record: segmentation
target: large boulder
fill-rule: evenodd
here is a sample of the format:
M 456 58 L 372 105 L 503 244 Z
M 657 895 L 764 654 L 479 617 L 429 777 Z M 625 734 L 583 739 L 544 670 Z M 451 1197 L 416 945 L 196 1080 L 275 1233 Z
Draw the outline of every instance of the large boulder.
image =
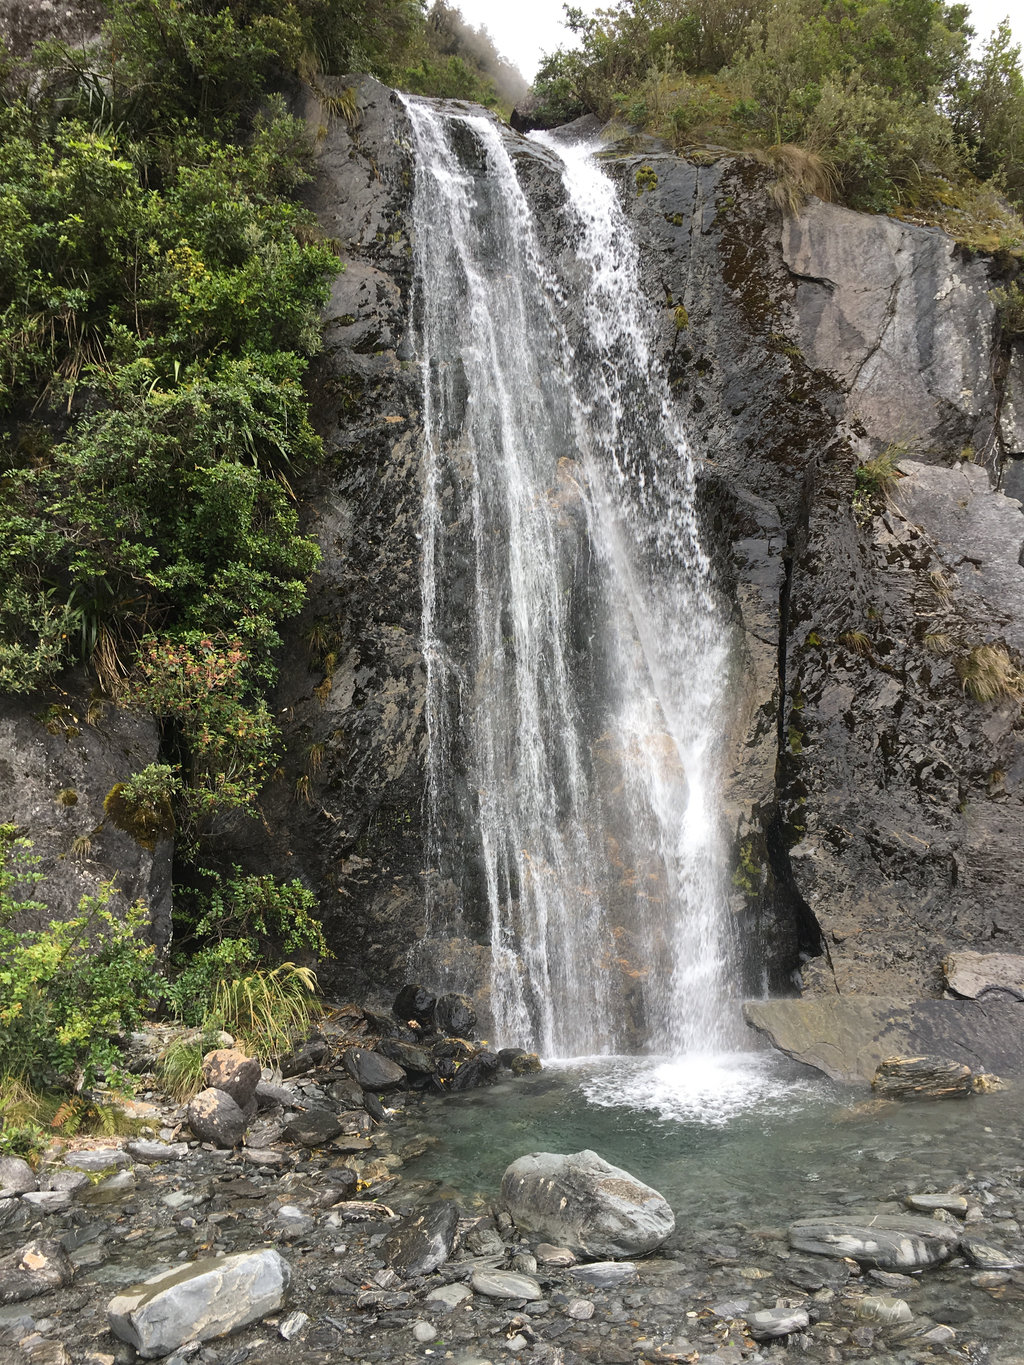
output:
M 364 1090 L 379 1093 L 399 1089 L 407 1084 L 406 1074 L 402 1067 L 376 1052 L 354 1047 L 347 1050 L 343 1058 L 345 1068 Z
M 452 1200 L 440 1200 L 430 1204 L 420 1212 L 405 1219 L 387 1239 L 381 1248 L 385 1261 L 397 1272 L 407 1277 L 427 1275 L 438 1269 L 450 1256 L 455 1244 L 459 1218 L 458 1205 Z
M 593 1151 L 586 1150 L 574 1154 L 532 1153 L 512 1162 L 503 1175 L 500 1197 L 520 1231 L 533 1233 L 585 1255 L 601 1258 L 640 1256 L 659 1247 L 675 1230 L 675 1216 L 663 1196 L 622 1169 L 611 1165 Z
M 187 1110 L 187 1120 L 194 1134 L 202 1141 L 209 1142 L 220 1148 L 233 1148 L 241 1143 L 246 1127 L 246 1115 L 229 1094 L 216 1088 L 210 1087 L 198 1093 L 189 1103 Z
M 237 1048 L 221 1048 L 208 1053 L 203 1060 L 203 1077 L 206 1087 L 215 1088 L 228 1094 L 243 1111 L 255 1099 L 257 1087 L 261 1080 L 261 1066 L 256 1058 L 248 1057 Z
M 260 1319 L 282 1307 L 291 1276 L 290 1266 L 275 1250 L 266 1249 L 218 1258 L 206 1258 L 155 1276 L 124 1291 L 108 1303 L 108 1318 L 112 1334 L 133 1346 L 142 1358 L 162 1357 L 188 1341 L 203 1342 L 220 1337 Z
M 882 1270 L 908 1271 L 932 1267 L 949 1259 L 958 1250 L 961 1235 L 958 1227 L 933 1219 L 908 1215 L 877 1215 L 872 1217 L 814 1218 L 797 1221 L 789 1229 L 789 1244 L 795 1250 L 833 1257 L 853 1259 L 862 1265 Z

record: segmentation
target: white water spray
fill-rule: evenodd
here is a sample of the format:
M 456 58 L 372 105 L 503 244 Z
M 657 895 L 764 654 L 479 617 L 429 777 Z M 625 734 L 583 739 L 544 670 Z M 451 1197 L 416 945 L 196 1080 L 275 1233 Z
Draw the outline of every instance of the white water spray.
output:
M 408 101 L 415 139 L 416 337 L 424 378 L 423 634 L 427 665 L 429 910 L 433 935 L 489 934 L 492 966 L 491 1003 L 497 1038 L 565 1057 L 643 1049 L 676 1055 L 721 1047 L 733 957 L 723 883 L 717 788 L 727 638 L 698 527 L 693 462 L 645 325 L 636 248 L 611 182 L 584 150 L 547 146 L 560 157 L 562 192 L 575 258 L 569 280 L 547 259 L 503 132 L 489 119 Z

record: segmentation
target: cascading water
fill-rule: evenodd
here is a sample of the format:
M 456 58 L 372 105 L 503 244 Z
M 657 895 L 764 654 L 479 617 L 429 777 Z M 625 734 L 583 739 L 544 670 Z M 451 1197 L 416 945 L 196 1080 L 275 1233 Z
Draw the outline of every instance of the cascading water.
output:
M 428 890 L 431 933 L 461 939 L 489 933 L 495 1037 L 560 1057 L 642 1050 L 672 1054 L 715 1050 L 723 1044 L 731 955 L 717 817 L 716 767 L 727 656 L 726 629 L 697 527 L 693 463 L 642 320 L 637 252 L 611 182 L 584 151 L 555 145 L 574 247 L 570 281 L 545 256 L 503 132 L 491 119 L 407 101 L 416 144 L 414 320 L 424 379 L 423 633 L 428 675 Z

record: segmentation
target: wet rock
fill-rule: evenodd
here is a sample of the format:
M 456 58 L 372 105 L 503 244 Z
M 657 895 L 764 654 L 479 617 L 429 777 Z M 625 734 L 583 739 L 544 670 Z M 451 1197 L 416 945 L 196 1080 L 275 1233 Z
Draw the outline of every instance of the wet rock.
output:
M 165 1355 L 188 1341 L 204 1342 L 228 1334 L 281 1308 L 292 1275 L 289 1265 L 275 1250 L 267 1249 L 254 1252 L 244 1252 L 222 1258 L 206 1258 L 156 1276 L 121 1293 L 108 1304 L 107 1317 L 113 1335 L 133 1346 L 144 1359 Z
M 872 1088 L 881 1098 L 904 1099 L 962 1097 L 973 1093 L 973 1074 L 970 1066 L 939 1057 L 922 1056 L 891 1058 L 884 1060 L 877 1069 L 872 1080 Z
M 1012 1270 L 1021 1268 L 1024 1264 L 1021 1258 L 972 1236 L 964 1236 L 961 1241 L 961 1248 L 964 1255 L 971 1265 L 981 1270 L 988 1271 Z
M 958 1250 L 960 1239 L 957 1229 L 933 1220 L 905 1215 L 878 1215 L 869 1219 L 810 1219 L 797 1221 L 789 1228 L 789 1243 L 793 1249 L 833 1257 L 849 1258 L 869 1267 L 898 1270 L 929 1268 L 948 1259 Z
M 630 1262 L 606 1261 L 571 1267 L 570 1272 L 573 1278 L 596 1288 L 603 1289 L 615 1287 L 634 1277 L 637 1270 L 636 1265 Z
M 423 987 L 415 984 L 408 984 L 400 990 L 392 1006 L 395 1017 L 403 1023 L 415 1023 L 418 1027 L 428 1030 L 434 1026 L 436 998 Z
M 455 993 L 449 993 L 438 998 L 434 1012 L 435 1025 L 439 1032 L 462 1039 L 470 1038 L 477 1022 L 477 1017 L 471 1002 L 467 996 Z
M 524 1052 L 512 1059 L 510 1065 L 510 1070 L 514 1076 L 520 1076 L 538 1073 L 542 1070 L 542 1064 L 539 1057 L 536 1053 L 528 1053 Z
M 248 1057 L 237 1048 L 221 1048 L 208 1053 L 203 1060 L 203 1079 L 207 1088 L 214 1088 L 228 1094 L 243 1111 L 255 1098 L 257 1087 L 261 1080 L 261 1066 L 256 1058 Z
M 656 1191 L 589 1150 L 570 1155 L 535 1153 L 520 1158 L 506 1169 L 501 1183 L 501 1199 L 520 1230 L 541 1234 L 586 1255 L 611 1258 L 646 1254 L 662 1244 L 675 1228 L 675 1218 L 665 1199 Z
M 381 1253 L 389 1266 L 406 1277 L 426 1275 L 435 1271 L 448 1259 L 454 1247 L 458 1228 L 459 1212 L 457 1204 L 450 1200 L 438 1200 L 405 1221 L 382 1243 Z
M 404 1070 L 395 1063 L 375 1052 L 360 1048 L 350 1048 L 344 1053 L 343 1061 L 344 1067 L 365 1092 L 380 1093 L 397 1090 L 405 1086 L 407 1079 Z
M 459 1092 L 493 1083 L 501 1066 L 496 1054 L 484 1051 L 477 1054 L 461 1064 L 450 1081 L 448 1088 L 453 1091 Z
M 839 1081 L 871 1081 L 881 1063 L 892 1056 L 941 1056 L 972 1067 L 981 1062 L 984 1068 L 1011 1077 L 1024 1072 L 1024 1011 L 1015 1003 L 980 1006 L 970 1001 L 920 999 L 912 1003 L 871 996 L 828 997 L 747 1001 L 742 1008 L 747 1023 L 767 1037 L 779 1050 Z
M 905 1197 L 904 1202 L 912 1211 L 924 1213 L 932 1213 L 938 1210 L 943 1210 L 961 1217 L 965 1217 L 968 1210 L 967 1200 L 961 1195 L 952 1193 L 940 1194 L 911 1194 Z
M 130 1157 L 125 1150 L 115 1147 L 105 1147 L 71 1152 L 64 1155 L 63 1161 L 66 1166 L 91 1173 L 97 1173 L 130 1166 Z
M 933 1328 L 921 1335 L 921 1340 L 932 1345 L 946 1345 L 955 1341 L 956 1333 L 952 1328 L 944 1324 L 938 1324 Z
M 435 1064 L 432 1053 L 425 1047 L 405 1043 L 392 1039 L 387 1039 L 378 1044 L 377 1054 L 385 1057 L 398 1065 L 409 1075 L 426 1077 L 433 1074 Z
M 36 1177 L 28 1163 L 21 1158 L 3 1155 L 0 1159 L 0 1199 L 38 1189 L 38 1185 Z
M 52 1240 L 38 1240 L 26 1244 L 0 1260 L 0 1305 L 25 1301 L 69 1284 L 74 1276 L 75 1267 L 59 1241 Z
M 747 1315 L 746 1320 L 750 1334 L 757 1341 L 771 1340 L 803 1330 L 809 1326 L 809 1315 L 806 1309 L 798 1308 L 777 1308 L 758 1311 Z
M 310 1109 L 293 1117 L 285 1124 L 284 1134 L 288 1140 L 303 1146 L 313 1148 L 323 1146 L 342 1133 L 344 1125 L 338 1116 L 324 1109 Z
M 188 1154 L 188 1144 L 182 1142 L 170 1143 L 141 1139 L 129 1140 L 126 1146 L 129 1154 L 143 1163 L 151 1164 L 182 1160 Z
M 452 1311 L 461 1303 L 472 1297 L 472 1292 L 467 1285 L 460 1283 L 453 1283 L 448 1285 L 444 1285 L 430 1291 L 425 1297 L 425 1302 L 439 1304 L 448 1312 Z
M 913 1313 L 906 1301 L 900 1298 L 877 1295 L 870 1295 L 851 1300 L 851 1306 L 858 1317 L 887 1326 L 891 1326 L 912 1322 Z
M 546 1265 L 564 1267 L 573 1265 L 577 1259 L 574 1253 L 567 1247 L 555 1246 L 546 1242 L 540 1242 L 535 1248 L 535 1253 L 539 1262 Z
M 1018 999 L 1024 999 L 1024 956 L 1015 954 L 960 951 L 948 955 L 941 966 L 949 989 L 962 997 L 976 999 L 992 990 L 1006 992 Z
M 499 1059 L 501 1066 L 507 1069 L 511 1069 L 512 1062 L 515 1058 L 529 1055 L 525 1049 L 516 1047 L 501 1048 L 497 1055 Z
M 592 1300 L 572 1299 L 565 1307 L 565 1315 L 577 1321 L 586 1321 L 594 1316 L 594 1304 Z
M 496 1270 L 492 1271 L 478 1270 L 473 1273 L 471 1285 L 474 1292 L 490 1298 L 520 1300 L 538 1300 L 543 1297 L 540 1285 L 531 1277 L 508 1271 Z
M 205 1142 L 209 1142 L 220 1148 L 232 1148 L 241 1144 L 246 1128 L 246 1120 L 243 1111 L 227 1093 L 213 1088 L 201 1090 L 189 1103 L 186 1112 L 189 1125 L 196 1137 Z
M 32 1211 L 30 1206 L 24 1202 L 24 1196 L 8 1198 L 0 1201 L 0 1232 L 12 1232 L 16 1233 L 26 1229 L 32 1220 Z

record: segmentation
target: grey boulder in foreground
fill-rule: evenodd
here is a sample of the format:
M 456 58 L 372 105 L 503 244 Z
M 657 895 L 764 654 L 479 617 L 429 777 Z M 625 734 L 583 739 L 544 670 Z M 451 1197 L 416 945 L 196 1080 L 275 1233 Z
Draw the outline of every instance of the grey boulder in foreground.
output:
M 675 1231 L 675 1218 L 666 1200 L 656 1191 L 588 1149 L 574 1154 L 533 1153 L 520 1158 L 506 1169 L 501 1186 L 501 1200 L 521 1232 L 533 1233 L 582 1254 L 605 1259 L 643 1255 L 659 1247 Z
M 905 1271 L 932 1267 L 950 1258 L 958 1250 L 961 1235 L 959 1228 L 930 1218 L 894 1215 L 878 1215 L 873 1217 L 804 1219 L 792 1224 L 789 1231 L 790 1246 L 796 1250 L 840 1258 L 850 1258 L 863 1265 L 883 1270 Z
M 219 1258 L 206 1258 L 155 1276 L 124 1291 L 110 1302 L 107 1309 L 110 1328 L 115 1336 L 132 1345 L 143 1359 L 164 1356 L 187 1341 L 207 1341 L 227 1334 L 278 1310 L 283 1304 L 291 1276 L 290 1266 L 274 1249 L 267 1249 Z

